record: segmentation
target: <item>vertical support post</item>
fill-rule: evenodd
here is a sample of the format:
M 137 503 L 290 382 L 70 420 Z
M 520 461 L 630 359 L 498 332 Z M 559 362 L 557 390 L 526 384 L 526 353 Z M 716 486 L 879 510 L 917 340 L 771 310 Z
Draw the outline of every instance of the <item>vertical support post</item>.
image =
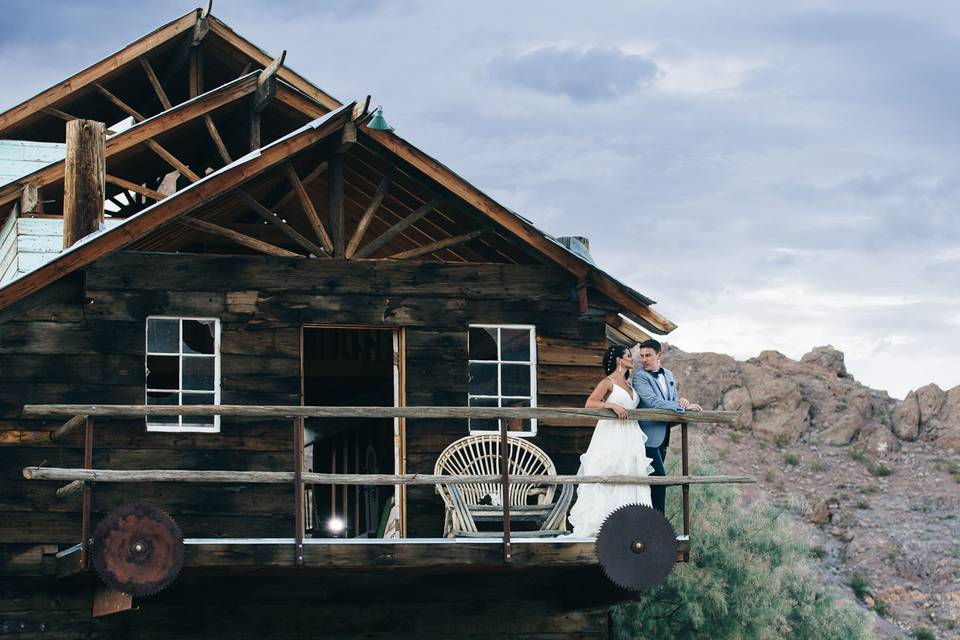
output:
M 66 126 L 66 152 L 64 168 L 63 248 L 67 248 L 84 237 L 100 229 L 104 218 L 105 182 L 105 124 L 91 120 L 70 120 Z
M 587 313 L 589 309 L 587 291 L 587 285 L 586 280 L 579 280 L 576 285 L 576 289 L 578 301 L 578 312 L 582 315 Z
M 304 485 L 302 477 L 302 472 L 304 456 L 304 418 L 294 418 L 293 424 L 294 432 L 293 444 L 294 452 L 294 481 L 295 503 L 295 560 L 297 566 L 302 566 L 304 562 L 303 540 L 305 527 L 304 522 Z
M 89 568 L 89 555 L 90 517 L 92 493 L 92 484 L 88 482 L 84 484 L 82 499 L 80 565 L 84 568 Z M 94 422 L 92 417 L 87 416 L 85 422 L 83 464 L 84 469 L 92 469 L 93 434 Z
M 502 480 L 503 531 L 503 555 L 505 563 L 510 563 L 512 554 L 511 543 L 510 518 L 510 508 L 509 461 L 507 435 L 507 421 L 501 417 L 500 421 L 500 460 Z
M 260 148 L 261 144 L 261 128 L 260 124 L 261 120 L 259 111 L 252 107 L 249 114 L 249 140 L 250 152 Z
M 688 437 L 688 423 L 681 423 L 682 453 L 682 476 L 689 476 Z M 690 529 L 689 485 L 690 484 L 682 484 L 683 515 L 683 534 L 689 537 Z M 689 551 L 684 552 L 685 561 L 689 562 Z
M 344 155 L 335 150 L 329 160 L 330 198 L 330 225 L 334 247 L 334 257 L 340 259 L 345 257 L 344 199 Z

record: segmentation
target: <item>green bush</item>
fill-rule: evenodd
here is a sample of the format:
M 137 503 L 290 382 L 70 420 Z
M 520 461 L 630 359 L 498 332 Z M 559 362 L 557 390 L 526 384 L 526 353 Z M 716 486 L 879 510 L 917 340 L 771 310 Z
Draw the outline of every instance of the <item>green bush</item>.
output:
M 789 453 L 784 456 L 784 461 L 787 465 L 794 466 L 799 465 L 800 461 L 800 457 L 796 454 Z
M 882 463 L 877 463 L 869 465 L 868 470 L 872 475 L 879 477 L 889 476 L 889 475 L 893 474 L 893 470 Z
M 936 640 L 935 633 L 930 629 L 926 627 L 918 627 L 913 630 L 912 635 L 916 640 Z
M 664 583 L 645 593 L 641 602 L 613 607 L 614 637 L 620 640 L 636 639 L 655 640 L 705 638 L 720 640 L 737 638 L 778 639 L 860 639 L 872 637 L 866 616 L 854 607 L 840 601 L 826 591 L 821 581 L 810 572 L 804 561 L 813 552 L 789 527 L 779 511 L 769 506 L 744 509 L 740 504 L 739 493 L 728 485 L 700 485 L 691 489 L 692 541 L 691 562 L 679 564 Z M 679 518 L 679 490 L 668 490 L 667 513 Z M 713 470 L 700 468 L 693 473 L 710 475 Z
M 852 575 L 850 586 L 857 598 L 862 600 L 867 596 L 871 594 L 868 582 L 864 576 L 856 573 Z

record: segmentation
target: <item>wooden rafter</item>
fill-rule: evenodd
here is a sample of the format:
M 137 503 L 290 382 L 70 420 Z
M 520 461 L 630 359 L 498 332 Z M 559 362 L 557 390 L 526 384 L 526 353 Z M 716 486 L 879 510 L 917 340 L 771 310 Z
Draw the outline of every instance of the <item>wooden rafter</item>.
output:
M 302 182 L 296 172 L 294 168 L 289 162 L 285 162 L 282 166 L 284 172 L 295 193 L 306 216 L 321 243 L 328 254 L 334 253 L 334 247 L 330 237 L 325 228 Z
M 176 221 L 180 224 L 191 228 L 231 240 L 236 243 L 269 255 L 284 257 L 290 257 L 303 258 L 301 255 L 244 234 L 210 222 L 190 217 L 185 215 Z
M 195 182 L 199 180 L 199 176 L 190 169 L 187 165 L 183 163 L 172 154 L 153 139 L 148 139 L 146 143 L 148 147 L 191 182 Z
M 203 115 L 208 114 L 253 92 L 256 85 L 256 76 L 238 80 L 198 98 L 190 103 L 177 105 L 171 109 L 129 129 L 109 139 L 106 145 L 106 158 L 146 142 L 149 138 L 174 129 Z M 33 173 L 14 182 L 0 187 L 0 205 L 10 202 L 18 196 L 20 186 L 26 181 L 33 182 L 41 186 L 50 184 L 62 179 L 64 174 L 64 163 L 60 161 L 46 166 Z
M 279 229 L 293 241 L 316 256 L 321 257 L 328 257 L 323 249 L 301 234 L 297 231 L 279 216 L 268 209 L 258 201 L 242 190 L 238 190 L 234 193 L 241 201 L 256 212 L 265 220 L 279 227 Z
M 481 235 L 485 231 L 481 229 L 462 234 L 434 242 L 389 256 L 392 259 L 408 259 L 417 257 L 445 249 L 474 239 Z
M 391 165 L 385 173 L 374 194 L 369 204 L 365 210 L 346 248 L 345 256 L 349 259 L 354 255 L 375 214 L 382 202 L 392 181 L 395 169 Z
M 268 169 L 280 162 L 316 144 L 341 129 L 348 118 L 353 105 L 349 104 L 331 113 L 321 122 L 273 144 L 256 157 L 243 164 L 208 177 L 203 183 L 166 200 L 123 223 L 121 228 L 103 234 L 77 246 L 48 263 L 0 288 L 0 308 L 5 308 L 17 301 L 108 254 L 130 244 L 166 223 L 193 210 L 204 202 L 220 194 L 236 189 L 251 176 Z
M 172 105 L 151 64 L 143 55 L 138 59 L 164 110 L 170 109 Z
M 107 174 L 104 180 L 108 183 L 139 194 L 151 199 L 155 201 L 159 201 L 165 199 L 167 195 L 155 190 L 149 188 L 118 177 Z
M 191 99 L 203 92 L 203 58 L 199 47 L 194 46 L 190 48 L 188 62 L 188 96 Z
M 306 186 L 312 182 L 322 174 L 326 172 L 328 168 L 328 161 L 323 161 L 307 175 L 300 179 L 301 183 Z M 295 191 L 291 190 L 274 204 L 272 208 L 276 210 L 280 209 L 290 202 L 296 195 Z
M 145 118 L 145 117 L 99 83 L 94 83 L 93 85 L 97 91 L 112 103 L 130 116 L 133 117 L 136 122 L 142 122 Z
M 287 51 L 285 50 L 264 69 L 259 74 L 256 91 L 253 104 L 253 111 L 258 112 L 263 110 L 275 96 L 277 84 L 276 79 L 277 73 L 283 65 Z
M 361 248 L 354 254 L 354 258 L 360 259 L 371 255 L 376 251 L 423 217 L 432 211 L 443 202 L 443 196 L 436 196 L 404 218 L 368 244 Z
M 48 107 L 54 107 L 69 98 L 77 91 L 90 87 L 93 82 L 103 83 L 120 73 L 131 64 L 136 64 L 136 59 L 161 45 L 174 39 L 192 29 L 198 18 L 200 11 L 194 10 L 145 36 L 118 52 L 73 75 L 68 79 L 55 85 L 0 115 L 0 137 L 9 137 L 11 129 L 22 126 Z
M 330 164 L 329 189 L 329 207 L 334 247 L 334 257 L 344 259 L 346 241 L 345 240 L 344 199 L 344 159 L 342 154 L 335 152 L 331 155 Z
M 232 159 L 218 130 L 215 123 L 209 114 L 204 114 L 204 122 L 210 136 L 214 143 L 221 158 L 225 164 L 231 163 Z

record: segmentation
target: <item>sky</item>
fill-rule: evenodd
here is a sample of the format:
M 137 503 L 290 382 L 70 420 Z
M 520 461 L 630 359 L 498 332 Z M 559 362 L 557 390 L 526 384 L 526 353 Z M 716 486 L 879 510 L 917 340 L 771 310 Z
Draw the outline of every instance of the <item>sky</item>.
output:
M 217 0 L 212 13 L 273 55 L 286 48 L 288 65 L 343 102 L 371 94 L 397 132 L 551 235 L 586 235 L 599 266 L 659 303 L 655 308 L 680 326 L 665 339 L 687 351 L 720 351 L 744 360 L 770 348 L 797 359 L 815 346 L 830 344 L 845 353 L 847 369 L 860 381 L 897 397 L 932 382 L 947 390 L 960 382 L 960 145 L 960 22 L 954 2 L 691 1 L 513 2 Z M 135 12 L 118 0 L 90 3 L 5 0 L 0 17 L 0 54 L 4 79 L 0 110 L 5 110 L 199 5 L 179 0 L 140 4 Z

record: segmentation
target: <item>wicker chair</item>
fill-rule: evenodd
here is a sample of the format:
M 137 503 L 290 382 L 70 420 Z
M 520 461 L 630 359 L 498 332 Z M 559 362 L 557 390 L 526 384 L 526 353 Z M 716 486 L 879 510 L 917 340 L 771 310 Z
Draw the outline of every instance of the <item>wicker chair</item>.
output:
M 478 531 L 477 523 L 489 522 L 503 523 L 502 490 L 500 483 L 437 485 L 436 489 L 447 507 L 443 533 L 447 537 L 476 537 L 497 536 L 498 532 Z M 573 497 L 574 485 L 563 485 L 561 489 L 552 484 L 510 482 L 509 498 L 511 522 L 533 522 L 539 529 L 532 531 L 516 531 L 518 537 L 559 535 L 567 531 L 566 516 Z M 500 437 L 497 433 L 463 437 L 450 444 L 439 456 L 433 472 L 438 475 L 500 475 Z M 525 439 L 508 436 L 509 475 L 556 475 L 556 468 L 545 452 Z

